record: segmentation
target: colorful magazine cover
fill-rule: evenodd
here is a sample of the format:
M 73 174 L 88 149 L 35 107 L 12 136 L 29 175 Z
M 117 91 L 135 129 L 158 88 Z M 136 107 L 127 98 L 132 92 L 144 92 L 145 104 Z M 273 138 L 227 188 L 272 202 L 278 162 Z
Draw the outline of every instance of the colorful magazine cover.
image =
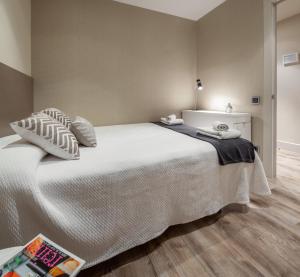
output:
M 0 277 L 72 277 L 76 276 L 84 264 L 86 262 L 60 247 L 41 234 L 40 234 L 25 246 L 22 251 L 10 258 L 7 262 L 0 266 Z

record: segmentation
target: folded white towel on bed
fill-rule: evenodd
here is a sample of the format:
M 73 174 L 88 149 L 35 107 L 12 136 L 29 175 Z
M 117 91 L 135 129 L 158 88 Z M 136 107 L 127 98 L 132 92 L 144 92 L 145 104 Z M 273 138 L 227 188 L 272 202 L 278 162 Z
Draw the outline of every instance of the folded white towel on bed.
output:
M 168 115 L 167 118 L 168 121 L 172 121 L 176 120 L 176 115 L 174 114 L 170 114 L 172 115 Z
M 213 137 L 219 139 L 230 139 L 237 138 L 241 137 L 241 133 L 240 131 L 235 129 L 231 129 L 227 131 L 216 131 L 216 130 L 212 128 L 199 127 L 196 129 L 198 129 L 197 133 L 208 136 Z
M 184 124 L 184 123 L 183 119 L 168 120 L 167 118 L 161 118 L 161 122 L 167 125 L 180 125 Z
M 213 129 L 217 131 L 227 131 L 229 130 L 229 126 L 225 123 L 220 121 L 216 121 L 214 122 L 213 123 Z

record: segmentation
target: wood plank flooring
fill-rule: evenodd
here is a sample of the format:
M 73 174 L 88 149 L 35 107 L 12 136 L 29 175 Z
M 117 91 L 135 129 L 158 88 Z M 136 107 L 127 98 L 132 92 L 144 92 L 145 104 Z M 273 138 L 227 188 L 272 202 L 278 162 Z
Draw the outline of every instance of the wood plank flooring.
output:
M 78 277 L 91 277 L 108 276 L 112 277 L 159 276 L 172 276 L 176 277 L 187 276 L 223 276 L 227 277 L 250 276 L 300 276 L 300 155 L 282 150 L 278 154 L 278 177 L 270 182 L 273 188 L 271 197 L 254 197 L 247 213 L 235 210 L 230 212 L 226 211 L 188 224 L 180 225 L 169 228 L 163 235 L 143 245 L 128 251 L 108 261 L 82 272 Z

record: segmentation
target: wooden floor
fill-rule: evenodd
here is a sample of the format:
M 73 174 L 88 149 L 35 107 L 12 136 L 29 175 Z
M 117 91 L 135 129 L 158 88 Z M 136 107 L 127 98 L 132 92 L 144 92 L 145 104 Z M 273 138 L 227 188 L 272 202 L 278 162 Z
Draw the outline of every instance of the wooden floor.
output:
M 300 155 L 279 150 L 278 161 L 278 177 L 271 181 L 273 188 L 271 197 L 254 197 L 247 213 L 237 212 L 226 212 L 187 224 L 169 228 L 163 235 L 146 244 L 124 253 L 106 262 L 81 273 L 79 277 L 118 276 L 176 276 L 227 276 L 231 277 L 246 276 L 300 276 Z

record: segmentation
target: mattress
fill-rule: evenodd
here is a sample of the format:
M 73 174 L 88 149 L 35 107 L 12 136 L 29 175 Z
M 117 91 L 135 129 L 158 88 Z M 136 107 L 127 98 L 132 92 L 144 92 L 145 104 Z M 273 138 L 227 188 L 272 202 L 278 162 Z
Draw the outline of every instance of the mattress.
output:
M 24 244 L 38 233 L 42 233 L 54 241 L 87 261 L 86 267 L 93 266 L 135 246 L 142 244 L 162 234 L 169 226 L 192 221 L 217 212 L 226 205 L 233 203 L 249 204 L 250 194 L 269 195 L 270 191 L 261 161 L 257 155 L 254 164 L 244 163 L 219 166 L 216 150 L 210 144 L 150 123 L 140 124 L 120 125 L 95 128 L 98 141 L 97 148 L 80 148 L 81 160 L 65 161 L 48 155 L 38 147 L 21 141 L 9 145 L 0 150 L 0 249 Z

